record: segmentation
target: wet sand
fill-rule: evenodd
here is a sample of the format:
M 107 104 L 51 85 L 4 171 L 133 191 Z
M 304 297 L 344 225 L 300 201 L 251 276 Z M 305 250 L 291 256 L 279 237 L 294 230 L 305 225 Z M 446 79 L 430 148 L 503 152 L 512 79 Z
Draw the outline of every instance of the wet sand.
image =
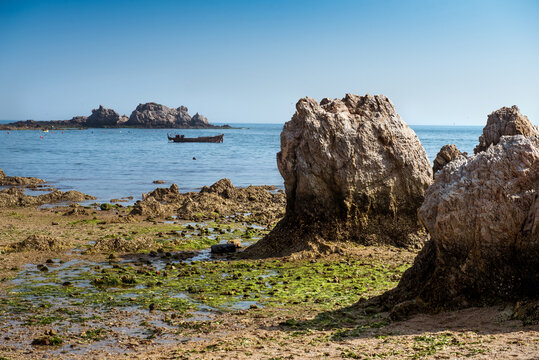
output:
M 143 216 L 129 217 L 130 208 L 116 207 L 104 212 L 95 206 L 86 208 L 60 207 L 40 209 L 32 207 L 0 209 L 0 257 L 0 356 L 7 359 L 78 358 L 173 359 L 201 359 L 418 358 L 506 358 L 535 359 L 539 353 L 539 327 L 511 319 L 512 304 L 503 304 L 493 307 L 467 309 L 439 314 L 419 315 L 402 322 L 391 322 L 387 313 L 361 310 L 353 306 L 358 300 L 378 295 L 395 286 L 406 268 L 410 266 L 417 251 L 384 246 L 367 247 L 342 244 L 343 254 L 301 260 L 293 259 L 239 260 L 233 256 L 211 256 L 208 247 L 237 238 L 245 245 L 255 242 L 268 232 L 268 223 L 261 224 L 247 215 L 194 222 L 175 218 L 153 219 Z M 50 250 L 35 250 L 36 245 L 50 244 Z M 34 241 L 22 242 L 33 236 Z

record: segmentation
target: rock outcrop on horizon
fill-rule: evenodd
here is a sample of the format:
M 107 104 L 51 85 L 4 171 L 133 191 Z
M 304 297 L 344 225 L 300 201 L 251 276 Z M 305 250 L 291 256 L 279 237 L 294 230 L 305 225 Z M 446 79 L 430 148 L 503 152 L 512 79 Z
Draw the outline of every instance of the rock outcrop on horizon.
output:
M 183 106 L 176 108 L 170 108 L 160 104 L 149 102 L 151 103 L 139 104 L 137 107 L 131 114 L 127 123 L 128 126 L 141 127 L 161 127 L 166 128 L 179 126 L 190 127 L 192 119 L 188 112 L 187 108 Z
M 405 272 L 398 286 L 374 301 L 392 309 L 391 317 L 401 319 L 421 311 L 433 311 L 494 303 L 501 300 L 539 299 L 539 137 L 534 134 L 532 124 L 518 113 L 518 107 L 509 108 L 504 108 L 492 113 L 478 149 L 486 148 L 470 158 L 459 156 L 444 166 L 436 175 L 434 182 L 427 190 L 424 202 L 419 210 L 419 219 L 426 228 L 431 238 L 420 252 L 411 268 Z M 494 137 L 489 129 L 525 128 L 529 136 L 519 135 Z M 518 127 L 509 124 L 507 115 L 521 122 Z
M 100 105 L 98 109 L 93 109 L 91 116 L 87 117 L 84 123 L 85 127 L 95 127 L 99 128 L 106 127 L 115 127 L 123 124 L 127 121 L 127 117 L 121 116 L 115 111 L 111 109 L 107 109 Z
M 383 95 L 361 96 L 348 94 L 341 100 L 323 99 L 320 103 L 308 97 L 300 99 L 296 105 L 297 110 L 291 120 L 285 124 L 281 136 L 281 151 L 277 155 L 278 168 L 284 179 L 287 199 L 286 216 L 268 236 L 246 250 L 246 256 L 260 257 L 273 256 L 284 256 L 299 251 L 332 251 L 332 243 L 341 240 L 347 241 L 351 240 L 361 244 L 391 244 L 399 246 L 420 245 L 425 240 L 423 227 L 418 224 L 417 211 L 424 198 L 425 191 L 432 181 L 432 171 L 424 149 L 415 134 L 398 115 L 389 99 Z
M 91 115 L 87 117 L 83 116 L 76 116 L 69 120 L 41 121 L 28 120 L 24 121 L 20 121 L 0 126 L 0 130 L 37 129 L 66 128 L 120 128 L 124 127 L 145 128 L 230 128 L 229 125 L 218 126 L 210 124 L 207 118 L 197 113 L 192 117 L 189 115 L 187 107 L 183 106 L 176 108 L 170 108 L 160 104 L 149 102 L 151 103 L 139 104 L 129 117 L 120 115 L 114 110 L 104 108 L 101 104 L 98 109 L 93 109 Z
M 487 123 L 483 130 L 482 134 L 479 138 L 479 143 L 474 149 L 474 154 L 484 151 L 491 145 L 496 145 L 502 136 L 524 135 L 525 136 L 539 136 L 539 129 L 531 123 L 527 117 L 521 114 L 519 109 L 515 104 L 511 107 L 503 107 L 493 112 L 488 116 Z
M 456 159 L 457 157 L 462 156 L 466 157 L 467 153 L 460 152 L 455 144 L 449 144 L 445 145 L 441 148 L 433 162 L 433 173 L 435 174 L 450 162 Z

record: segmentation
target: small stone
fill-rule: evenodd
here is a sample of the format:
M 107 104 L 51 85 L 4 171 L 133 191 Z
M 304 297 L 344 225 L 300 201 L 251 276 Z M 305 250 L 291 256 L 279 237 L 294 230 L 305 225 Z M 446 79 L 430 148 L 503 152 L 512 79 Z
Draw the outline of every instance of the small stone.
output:
M 232 239 L 227 242 L 227 244 L 233 245 L 237 248 L 242 248 L 242 245 L 241 240 L 237 239 Z
M 220 254 L 221 253 L 226 253 L 235 252 L 236 250 L 236 246 L 233 244 L 217 244 L 211 246 L 211 252 L 214 253 Z

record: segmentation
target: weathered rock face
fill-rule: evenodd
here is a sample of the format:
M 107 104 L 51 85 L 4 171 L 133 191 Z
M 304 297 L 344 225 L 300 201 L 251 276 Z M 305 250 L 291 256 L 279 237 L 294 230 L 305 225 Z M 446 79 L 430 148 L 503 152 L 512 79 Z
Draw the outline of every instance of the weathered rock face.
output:
M 539 296 L 539 200 L 539 138 L 518 136 L 500 137 L 499 143 L 470 158 L 459 157 L 445 166 L 436 176 L 434 183 L 427 191 L 424 202 L 419 211 L 419 216 L 432 238 L 420 253 L 411 269 L 406 272 L 397 288 L 386 295 L 385 303 L 422 304 L 430 309 L 459 307 L 490 302 L 497 300 Z
M 422 228 L 417 221 L 417 210 L 423 200 L 425 191 L 432 181 L 432 172 L 425 152 L 416 135 L 402 120 L 386 96 L 360 96 L 347 94 L 342 100 L 323 99 L 320 104 L 310 98 L 300 99 L 296 106 L 297 111 L 289 122 L 285 124 L 281 136 L 281 152 L 277 154 L 277 164 L 285 183 L 287 202 L 286 217 L 274 232 L 247 251 L 276 256 L 287 254 L 292 246 L 290 238 L 290 228 L 303 228 L 298 233 L 317 231 L 317 236 L 328 239 L 354 240 L 360 243 L 389 243 L 402 246 L 421 241 Z
M 474 152 L 476 154 L 487 149 L 492 144 L 497 144 L 502 136 L 524 135 L 525 136 L 539 136 L 539 130 L 531 123 L 527 117 L 521 114 L 518 107 L 514 105 L 511 107 L 504 107 L 495 111 L 488 116 L 487 123 L 483 130 L 482 134 L 479 138 L 479 144 L 475 147 Z
M 176 109 L 167 107 L 156 103 L 147 103 L 145 104 L 139 104 L 136 109 L 131 115 L 127 124 L 128 126 L 147 127 L 188 127 L 192 126 L 192 119 L 186 107 L 182 106 Z
M 93 109 L 91 115 L 87 118 L 84 125 L 88 127 L 96 127 L 100 128 L 105 127 L 115 127 L 127 120 L 121 116 L 115 111 L 111 109 L 107 109 L 100 105 L 98 109 Z
M 201 115 L 197 112 L 193 117 L 191 123 L 195 126 L 205 126 L 209 125 L 209 121 L 208 120 L 205 116 Z
M 468 153 L 463 153 L 459 151 L 455 144 L 449 144 L 443 146 L 438 153 L 433 163 L 433 173 L 435 174 L 450 162 L 456 159 L 457 157 L 462 156 L 466 157 Z

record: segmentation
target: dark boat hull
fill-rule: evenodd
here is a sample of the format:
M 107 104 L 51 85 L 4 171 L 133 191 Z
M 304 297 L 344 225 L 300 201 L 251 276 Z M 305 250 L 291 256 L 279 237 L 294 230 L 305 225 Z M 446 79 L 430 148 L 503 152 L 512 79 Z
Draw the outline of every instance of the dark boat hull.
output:
M 222 135 L 213 136 L 209 137 L 209 136 L 206 137 L 188 138 L 177 135 L 173 137 L 169 135 L 167 135 L 167 136 L 170 142 L 171 141 L 179 143 L 200 142 L 211 143 L 222 143 L 223 141 L 224 134 L 220 134 Z

